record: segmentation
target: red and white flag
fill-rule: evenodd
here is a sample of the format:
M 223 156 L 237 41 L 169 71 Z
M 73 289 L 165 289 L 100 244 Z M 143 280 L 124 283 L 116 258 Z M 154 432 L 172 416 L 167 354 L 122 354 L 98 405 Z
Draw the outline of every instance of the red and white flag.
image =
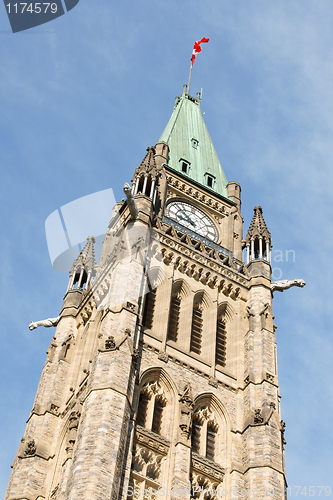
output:
M 199 41 L 196 41 L 194 44 L 191 60 L 191 67 L 193 67 L 193 64 L 195 60 L 197 54 L 202 51 L 201 44 L 202 43 L 207 43 L 209 40 L 209 38 L 203 38 Z

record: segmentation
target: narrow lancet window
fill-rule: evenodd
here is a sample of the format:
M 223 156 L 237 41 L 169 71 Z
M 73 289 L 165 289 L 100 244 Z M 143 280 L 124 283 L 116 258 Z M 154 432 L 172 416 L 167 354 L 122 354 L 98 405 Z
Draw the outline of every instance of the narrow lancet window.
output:
M 180 306 L 180 299 L 176 296 L 175 296 L 171 298 L 168 329 L 167 336 L 167 340 L 171 340 L 175 342 L 177 341 L 178 335 L 179 324 Z
M 207 426 L 206 447 L 206 458 L 213 460 L 214 460 L 215 456 L 215 447 L 216 431 L 213 425 L 209 424 Z
M 199 355 L 201 354 L 202 340 L 202 323 L 203 325 L 202 316 L 202 309 L 199 307 L 193 309 L 192 321 L 191 336 L 190 347 L 190 351 L 191 351 Z
M 141 393 L 139 398 L 139 402 L 137 416 L 136 423 L 144 428 L 146 425 L 147 411 L 148 407 L 149 399 L 147 395 L 143 393 Z
M 217 320 L 216 339 L 215 364 L 225 367 L 226 361 L 226 328 L 225 323 L 221 318 Z
M 147 294 L 146 299 L 144 312 L 143 319 L 143 326 L 148 329 L 151 329 L 153 325 L 154 314 L 156 299 L 156 290 L 152 290 Z
M 163 400 L 159 398 L 155 400 L 154 411 L 153 415 L 152 426 L 152 431 L 158 434 L 161 434 L 162 421 L 163 411 L 165 404 Z
M 198 419 L 194 419 L 192 423 L 192 428 L 191 443 L 192 451 L 196 453 L 200 453 L 200 444 L 201 428 L 201 424 Z

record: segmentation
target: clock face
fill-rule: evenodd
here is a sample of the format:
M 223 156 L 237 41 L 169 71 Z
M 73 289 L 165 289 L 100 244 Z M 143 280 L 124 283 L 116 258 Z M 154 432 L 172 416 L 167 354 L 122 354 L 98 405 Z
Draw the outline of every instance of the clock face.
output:
M 212 241 L 216 242 L 218 238 L 218 233 L 214 224 L 207 215 L 197 208 L 187 203 L 181 201 L 169 203 L 166 208 L 166 216 L 177 222 L 183 226 Z

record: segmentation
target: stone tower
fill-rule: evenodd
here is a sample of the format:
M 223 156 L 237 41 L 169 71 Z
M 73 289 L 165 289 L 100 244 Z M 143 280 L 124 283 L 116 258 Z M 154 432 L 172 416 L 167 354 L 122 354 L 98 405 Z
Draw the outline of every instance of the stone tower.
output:
M 60 316 L 40 323 L 46 326 L 57 325 L 48 353 L 33 407 L 14 464 L 5 500 L 62 500 L 153 499 L 262 497 L 285 498 L 286 484 L 284 460 L 284 424 L 281 419 L 275 335 L 272 308 L 272 291 L 270 259 L 271 237 L 264 221 L 261 207 L 256 207 L 247 236 L 243 239 L 240 185 L 236 182 L 227 182 L 200 110 L 200 96 L 192 98 L 185 89 L 177 99 L 172 115 L 158 143 L 150 148 L 134 174 L 131 187 L 125 184 L 126 200 L 115 205 L 104 240 L 100 261 L 96 264 L 92 236 L 73 264 Z M 300 283 L 280 282 L 281 289 Z M 246 263 L 241 257 L 246 247 Z

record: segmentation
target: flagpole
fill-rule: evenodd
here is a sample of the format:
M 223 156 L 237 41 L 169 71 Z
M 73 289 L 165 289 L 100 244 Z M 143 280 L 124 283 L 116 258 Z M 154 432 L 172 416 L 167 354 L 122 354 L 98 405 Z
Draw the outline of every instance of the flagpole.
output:
M 189 79 L 187 89 L 187 93 L 189 94 L 190 92 L 190 88 L 191 78 L 193 65 L 191 61 L 190 73 L 189 74 Z
M 205 38 L 205 37 L 200 40 L 195 42 L 194 45 L 191 58 L 191 65 L 190 69 L 189 78 L 187 89 L 187 93 L 189 94 L 190 90 L 191 79 L 192 73 L 193 64 L 195 60 L 197 54 L 201 52 L 201 44 L 209 42 L 209 38 Z

